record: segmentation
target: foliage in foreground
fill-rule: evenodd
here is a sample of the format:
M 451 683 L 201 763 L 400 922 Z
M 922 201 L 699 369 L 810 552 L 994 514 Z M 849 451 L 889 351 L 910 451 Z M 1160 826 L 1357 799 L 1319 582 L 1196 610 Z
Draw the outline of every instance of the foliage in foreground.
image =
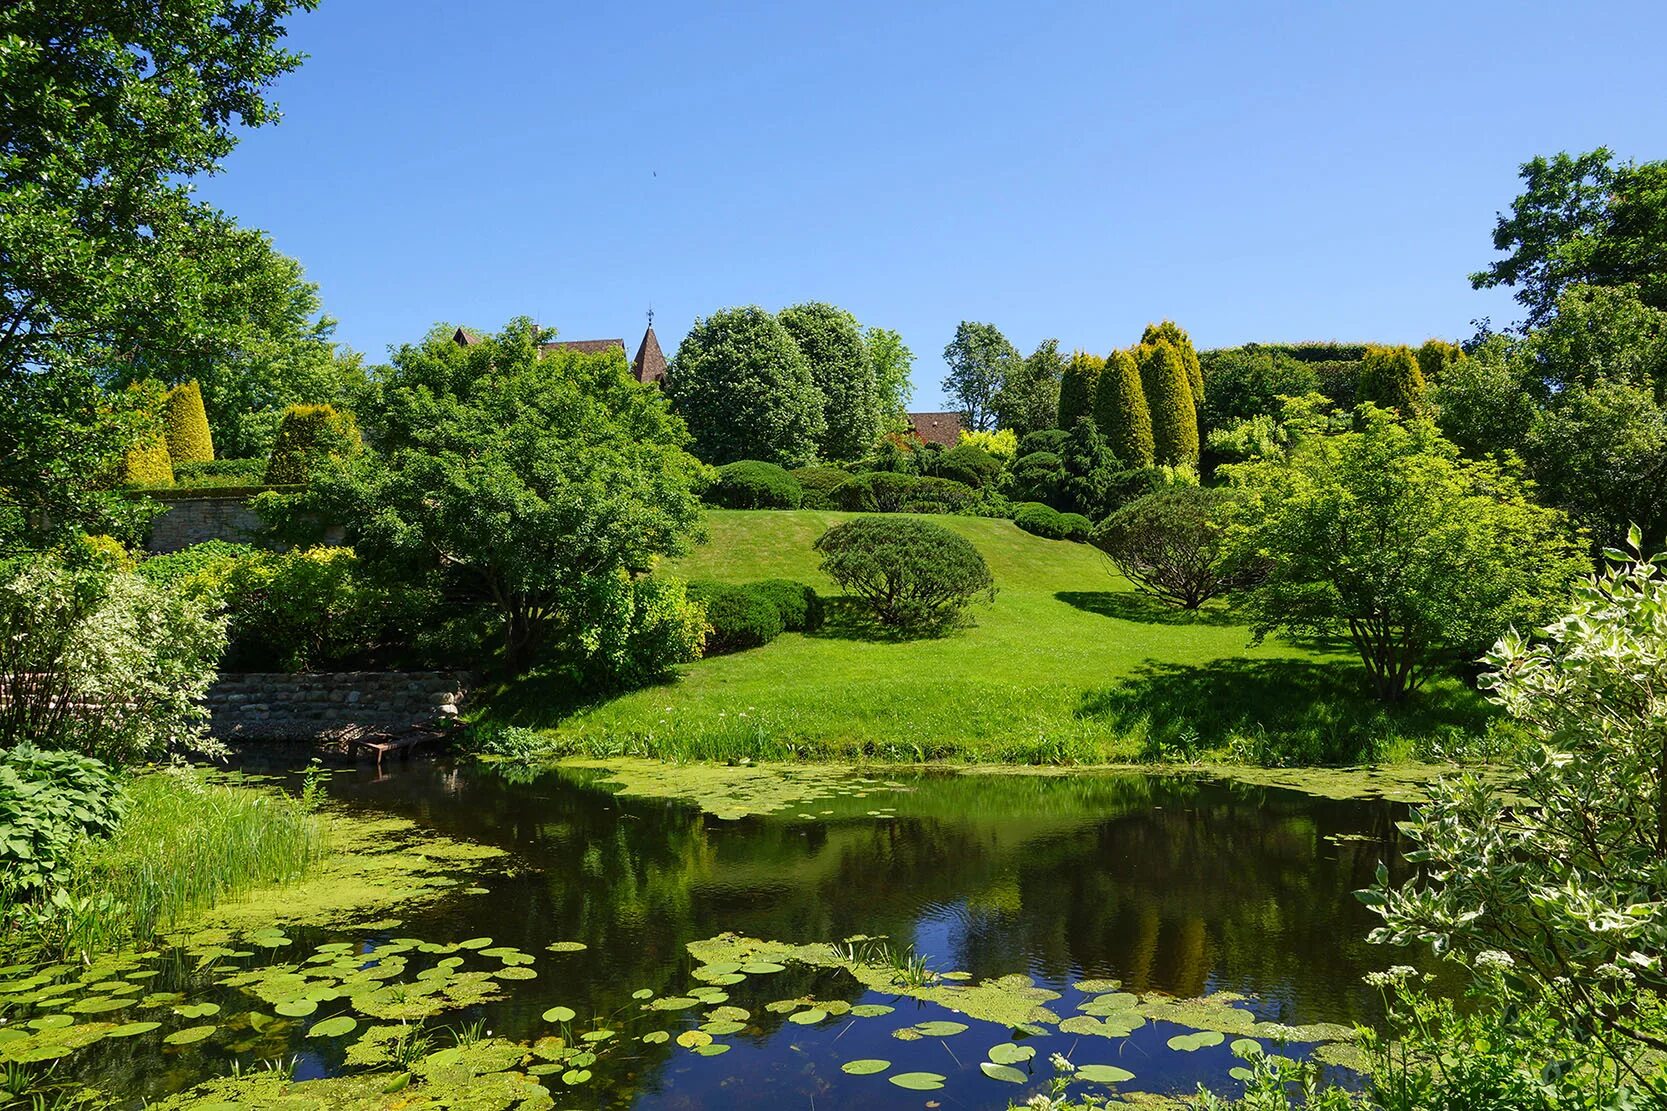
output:
M 996 587 L 986 562 L 969 540 L 931 522 L 909 519 L 860 518 L 832 528 L 815 542 L 815 550 L 822 554 L 821 570 L 846 590 L 864 601 L 881 624 L 905 632 L 928 633 L 941 631 L 961 619 L 966 606 L 981 594 L 993 602 Z

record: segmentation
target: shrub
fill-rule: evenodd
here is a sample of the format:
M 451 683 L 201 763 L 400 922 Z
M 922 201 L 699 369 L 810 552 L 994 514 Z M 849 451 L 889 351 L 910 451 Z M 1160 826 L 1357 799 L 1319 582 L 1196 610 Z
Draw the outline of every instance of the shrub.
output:
M 789 472 L 776 464 L 755 460 L 743 460 L 719 467 L 717 481 L 704 493 L 704 499 L 711 504 L 731 509 L 797 509 L 803 501 L 803 491 L 797 479 Z
M 1200 406 L 1198 415 L 1201 426 L 1212 431 L 1227 428 L 1240 421 L 1261 417 L 1272 418 L 1281 413 L 1280 397 L 1295 397 L 1319 391 L 1320 381 L 1313 367 L 1283 352 L 1269 350 L 1257 345 L 1205 352 L 1203 371 L 1207 389 L 1207 400 Z
M 50 553 L 13 562 L 0 577 L 0 642 L 9 646 L 0 656 L 0 698 L 7 712 L 0 716 L 0 750 L 28 742 L 46 748 L 73 750 L 114 763 L 158 755 L 170 745 L 197 741 L 205 712 L 200 704 L 225 641 L 224 622 L 210 616 L 207 600 L 164 589 L 136 573 L 119 571 L 101 559 L 78 563 Z
M 1063 529 L 1062 539 L 1080 543 L 1087 543 L 1091 537 L 1094 527 L 1093 522 L 1084 515 L 1072 512 L 1067 512 L 1059 515 L 1061 525 Z
M 839 508 L 839 491 L 853 482 L 853 475 L 849 472 L 832 466 L 811 466 L 795 469 L 791 475 L 799 482 L 802 492 L 801 509 L 830 510 Z
M 1124 463 L 1131 466 L 1149 466 L 1154 460 L 1154 447 L 1152 419 L 1135 360 L 1131 352 L 1119 350 L 1112 353 L 1099 379 L 1093 401 L 1092 417 L 1114 454 Z
M 1195 410 L 1204 400 L 1204 385 L 1201 364 L 1195 348 L 1187 333 L 1171 320 L 1156 324 L 1148 324 L 1142 335 L 1141 344 L 1167 343 L 1174 347 L 1181 361 Z
M 0 901 L 47 892 L 58 884 L 75 843 L 84 836 L 109 834 L 120 816 L 120 787 L 116 774 L 102 761 L 75 753 L 47 751 L 26 743 L 0 753 Z
M 785 630 L 785 624 L 781 611 L 772 596 L 749 586 L 711 581 L 696 581 L 688 585 L 688 596 L 704 607 L 708 627 L 704 655 L 713 656 L 761 646 L 773 640 Z
M 1142 343 L 1135 355 L 1151 417 L 1155 462 L 1172 463 L 1197 460 L 1199 452 L 1199 438 L 1195 407 L 1185 365 L 1180 352 L 1171 344 L 1160 340 L 1155 343 Z
M 1417 357 L 1411 348 L 1404 345 L 1394 347 L 1374 346 L 1368 348 L 1361 362 L 1357 389 L 1359 401 L 1374 403 L 1408 418 L 1419 415 L 1426 411 L 1426 384 Z
M 226 658 L 227 669 L 256 671 L 270 669 L 298 672 L 360 658 L 376 649 L 386 619 L 385 594 L 366 583 L 358 572 L 353 548 L 323 546 L 277 553 L 261 551 L 227 564 L 220 590 L 230 618 L 230 643 Z
M 964 430 L 960 433 L 957 446 L 970 445 L 980 448 L 990 455 L 1003 462 L 1010 460 L 1015 456 L 1019 439 L 1013 429 L 1002 429 L 998 431 L 970 431 Z
M 981 594 L 993 601 L 995 588 L 988 566 L 971 541 L 929 521 L 869 517 L 850 521 L 826 531 L 813 546 L 822 556 L 820 568 L 845 590 L 864 600 L 882 624 L 910 632 L 939 631 L 959 621 L 966 606 Z
M 174 464 L 201 463 L 215 459 L 212 440 L 200 386 L 193 380 L 174 387 L 167 395 L 165 417 L 166 437 L 171 458 Z
M 1035 451 L 1017 458 L 1008 474 L 1007 489 L 1009 496 L 1024 501 L 1050 503 L 1060 497 L 1065 474 L 1064 465 L 1060 455 L 1050 451 Z
M 174 467 L 175 483 L 182 487 L 199 488 L 226 486 L 258 486 L 264 482 L 267 461 L 263 459 L 216 459 L 194 463 L 177 463 Z
M 189 590 L 209 590 L 218 595 L 233 564 L 240 560 L 256 556 L 259 550 L 249 545 L 217 540 L 211 540 L 167 554 L 152 556 L 140 562 L 136 568 L 138 574 L 159 586 Z
M 175 479 L 166 437 L 161 431 L 148 435 L 133 445 L 124 455 L 119 466 L 118 480 L 121 485 L 137 487 L 168 487 L 174 485 Z
M 603 602 L 607 612 L 604 618 L 588 624 L 597 632 L 581 646 L 584 661 L 578 677 L 594 690 L 635 688 L 667 675 L 677 665 L 700 658 L 707 638 L 707 613 L 680 579 L 652 576 L 633 578 L 623 570 L 613 578 Z
M 1020 439 L 1016 455 L 1019 458 L 1038 452 L 1049 452 L 1057 455 L 1062 453 L 1069 438 L 1068 427 L 1075 427 L 1069 426 L 1032 432 Z
M 969 443 L 963 443 L 942 454 L 935 462 L 935 476 L 961 483 L 973 489 L 981 489 L 993 483 L 1001 474 L 1002 466 L 1000 461 L 980 447 Z
M 1070 428 L 1080 419 L 1092 416 L 1098 385 L 1106 361 L 1102 357 L 1078 349 L 1072 355 L 1062 372 L 1057 415 L 1060 429 Z M 1019 451 L 1020 455 L 1037 450 L 1058 450 L 1021 444 Z M 1037 435 L 1046 433 L 1033 432 L 1025 437 L 1026 442 Z
M 964 484 L 950 479 L 918 476 L 893 472 L 871 472 L 856 477 L 854 482 L 837 491 L 838 508 L 850 511 L 896 513 L 954 513 L 967 511 L 979 502 L 977 492 Z
M 1139 590 L 1178 607 L 1194 610 L 1210 599 L 1254 580 L 1253 566 L 1248 563 L 1235 572 L 1220 569 L 1222 491 L 1182 483 L 1166 485 L 1122 507 L 1095 530 L 1092 540 Z
M 1049 539 L 1063 539 L 1066 527 L 1059 512 L 1052 507 L 1040 502 L 1030 501 L 1016 505 L 1013 519 L 1015 524 L 1024 531 Z
M 305 483 L 311 470 L 320 461 L 331 456 L 350 455 L 360 448 L 360 436 L 352 414 L 338 411 L 330 405 L 303 405 L 289 406 L 280 423 L 264 478 L 267 485 L 292 485 Z
M 751 589 L 769 598 L 781 615 L 785 631 L 813 632 L 820 628 L 823 620 L 823 601 L 813 587 L 793 580 L 773 579 L 748 584 Z

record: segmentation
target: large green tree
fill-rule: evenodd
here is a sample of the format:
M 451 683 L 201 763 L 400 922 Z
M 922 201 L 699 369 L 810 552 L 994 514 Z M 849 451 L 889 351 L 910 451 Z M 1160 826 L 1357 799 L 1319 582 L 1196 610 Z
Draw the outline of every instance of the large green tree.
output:
M 991 431 L 997 426 L 996 396 L 1009 376 L 1015 374 L 1023 361 L 1017 350 L 994 324 L 962 321 L 942 354 L 950 372 L 942 381 L 942 388 L 959 411 L 966 428 L 975 431 Z
M 1160 339 L 1152 343 L 1143 343 L 1133 352 L 1150 414 L 1155 462 L 1171 465 L 1198 461 L 1200 447 L 1197 417 L 1184 359 L 1181 352 L 1170 342 Z
M 1253 568 L 1266 576 L 1245 598 L 1257 635 L 1277 631 L 1347 637 L 1361 657 L 1374 695 L 1385 702 L 1402 701 L 1442 667 L 1477 656 L 1509 627 L 1531 627 L 1548 616 L 1575 575 L 1587 566 L 1560 513 L 1534 505 L 1521 478 L 1498 462 L 1466 460 L 1426 419 L 1401 419 L 1384 409 L 1362 404 L 1353 430 L 1336 434 L 1295 434 L 1287 453 L 1223 468 L 1242 496 L 1231 501 L 1227 542 L 1230 565 Z
M 1033 353 L 1012 367 L 998 389 L 992 403 L 999 426 L 1020 436 L 1057 426 L 1061 392 L 1061 383 L 1065 362 L 1059 352 L 1057 339 L 1048 339 L 1039 344 Z
M 1103 357 L 1079 349 L 1074 351 L 1062 371 L 1058 410 L 1058 426 L 1063 429 L 1073 428 L 1078 420 L 1092 416 L 1099 378 L 1105 365 Z
M 683 551 L 700 518 L 696 491 L 707 473 L 684 449 L 687 433 L 657 391 L 643 389 L 630 378 L 622 353 L 539 352 L 540 329 L 522 318 L 468 348 L 451 343 L 449 327 L 436 329 L 422 344 L 402 346 L 379 376 L 379 398 L 363 414 L 376 450 L 321 460 L 301 495 L 269 498 L 268 512 L 292 528 L 317 520 L 342 522 L 366 572 L 388 583 L 430 584 L 450 599 L 475 603 L 496 616 L 507 663 L 519 667 L 546 650 L 585 659 L 610 638 L 623 575 L 649 570 L 658 556 Z
M 225 215 L 191 198 L 191 178 L 213 171 L 235 145 L 238 131 L 275 120 L 266 89 L 300 60 L 281 46 L 287 16 L 314 7 L 314 0 L 221 0 L 165 5 L 135 0 L 23 0 L 0 6 L 0 475 L 0 496 L 24 531 L 9 527 L 10 543 L 46 543 L 42 528 L 101 527 L 122 510 L 95 482 L 125 447 L 119 402 L 100 397 L 93 371 L 155 358 L 216 334 L 226 324 L 204 293 L 243 246 Z
M 883 432 L 900 431 L 907 429 L 907 409 L 913 393 L 912 371 L 915 356 L 897 331 L 870 325 L 864 332 L 864 342 L 874 368 L 877 401 Z
M 1597 547 L 1618 545 L 1634 522 L 1642 527 L 1650 545 L 1667 542 L 1667 411 L 1655 400 L 1653 392 L 1619 379 L 1604 379 L 1591 386 L 1576 385 L 1558 394 L 1555 404 L 1536 414 L 1520 446 L 1544 502 L 1564 509 L 1588 531 Z
M 825 303 L 813 302 L 785 308 L 777 315 L 808 364 L 813 381 L 823 397 L 825 432 L 818 446 L 821 457 L 841 462 L 857 459 L 869 452 L 880 435 L 881 405 L 872 358 L 855 317 L 846 311 Z
M 1582 154 L 1535 158 L 1519 167 L 1524 191 L 1514 199 L 1509 214 L 1499 214 L 1493 235 L 1494 249 L 1508 254 L 1470 277 L 1475 288 L 1514 287 L 1517 300 L 1528 310 L 1527 325 L 1542 326 L 1557 313 L 1559 300 L 1569 285 L 1639 285 L 1646 303 L 1667 309 L 1667 162 L 1618 163 L 1612 151 L 1602 147 Z
M 1119 349 L 1113 352 L 1106 361 L 1094 394 L 1093 419 L 1113 451 L 1124 465 L 1131 467 L 1151 466 L 1155 458 L 1152 418 L 1142 386 L 1139 369 L 1131 352 Z
M 693 449 L 706 463 L 719 464 L 754 458 L 792 468 L 812 463 L 827 432 L 824 400 L 805 357 L 778 318 L 756 306 L 721 310 L 694 323 L 668 366 L 664 388 L 674 410 L 683 418 L 693 439 Z

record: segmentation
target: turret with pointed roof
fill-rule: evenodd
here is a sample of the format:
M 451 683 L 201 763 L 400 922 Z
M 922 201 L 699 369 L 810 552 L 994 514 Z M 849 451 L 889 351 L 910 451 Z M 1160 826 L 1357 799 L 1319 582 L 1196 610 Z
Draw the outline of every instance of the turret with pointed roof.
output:
M 666 373 L 666 360 L 653 328 L 651 319 L 632 364 L 633 375 L 640 382 L 646 384 L 660 384 Z

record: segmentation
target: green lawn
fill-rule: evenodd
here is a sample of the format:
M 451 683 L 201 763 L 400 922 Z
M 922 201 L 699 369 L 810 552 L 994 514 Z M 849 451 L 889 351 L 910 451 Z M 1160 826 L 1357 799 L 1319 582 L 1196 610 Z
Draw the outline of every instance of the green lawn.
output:
M 1300 747 L 1306 763 L 1406 755 L 1412 741 L 1480 727 L 1486 714 L 1478 698 L 1454 682 L 1390 717 L 1360 694 L 1361 673 L 1347 656 L 1273 639 L 1259 646 L 1223 609 L 1186 616 L 1139 595 L 1093 547 L 1029 536 L 1007 521 L 941 515 L 932 519 L 972 540 L 990 564 L 999 592 L 993 604 L 975 604 L 970 625 L 938 639 L 891 641 L 842 619 L 815 635 L 786 634 L 760 649 L 700 661 L 682 669 L 675 680 L 560 717 L 533 679 L 495 696 L 488 715 L 500 720 L 549 727 L 574 751 L 683 757 L 964 759 L 1032 762 L 1099 761 L 1133 758 L 1160 742 L 1174 749 L 1224 751 L 1236 741 L 1242 758 L 1255 746 Z M 708 542 L 664 570 L 685 577 L 737 581 L 792 577 L 833 596 L 838 589 L 818 571 L 812 543 L 827 528 L 853 515 L 813 511 L 711 511 Z

